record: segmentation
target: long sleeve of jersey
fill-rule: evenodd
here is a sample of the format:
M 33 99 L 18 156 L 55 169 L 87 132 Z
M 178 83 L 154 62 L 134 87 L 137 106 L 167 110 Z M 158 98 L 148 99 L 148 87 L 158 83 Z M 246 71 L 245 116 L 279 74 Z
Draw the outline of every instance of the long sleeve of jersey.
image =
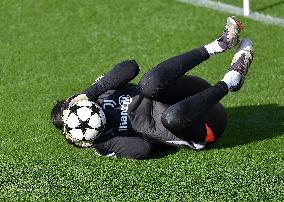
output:
M 148 157 L 150 155 L 152 143 L 148 141 L 147 141 L 138 135 L 134 133 L 133 134 L 127 133 L 129 134 L 119 134 L 103 137 L 98 140 L 94 142 L 92 147 L 95 148 L 98 155 L 110 157 L 116 156 L 117 157 L 124 157 L 132 159 L 144 159 Z
M 101 95 L 109 90 L 115 89 L 119 88 L 123 86 L 127 83 L 129 82 L 137 76 L 139 72 L 139 67 L 135 60 L 126 60 L 114 66 L 113 69 L 97 79 L 95 83 L 87 89 L 86 88 L 85 93 L 89 99 L 95 100 Z

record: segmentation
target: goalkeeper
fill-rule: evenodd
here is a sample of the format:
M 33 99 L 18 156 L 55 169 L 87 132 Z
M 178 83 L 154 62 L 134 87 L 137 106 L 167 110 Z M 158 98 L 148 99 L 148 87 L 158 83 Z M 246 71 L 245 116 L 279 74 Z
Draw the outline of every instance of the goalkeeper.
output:
M 224 30 L 220 37 L 211 43 L 201 47 L 171 58 L 161 63 L 145 74 L 141 79 L 138 85 L 128 83 L 137 76 L 139 72 L 138 64 L 133 60 L 125 61 L 116 65 L 113 69 L 97 79 L 95 83 L 83 92 L 64 101 L 58 102 L 53 109 L 51 116 L 54 126 L 59 129 L 63 129 L 62 112 L 65 104 L 70 101 L 77 101 L 86 99 L 96 101 L 104 110 L 107 122 L 105 131 L 92 143 L 98 154 L 109 156 L 119 156 L 136 159 L 143 159 L 149 156 L 153 148 L 161 144 L 165 144 L 180 148 L 187 148 L 199 150 L 217 141 L 225 130 L 227 118 L 223 106 L 218 102 L 230 92 L 238 91 L 242 86 L 249 67 L 253 59 L 252 42 L 248 39 L 239 40 L 239 34 L 242 28 L 241 24 L 233 17 L 228 17 Z M 184 74 L 212 56 L 225 51 L 235 46 L 238 45 L 229 69 L 221 81 L 212 86 L 207 81 L 195 76 L 188 76 Z

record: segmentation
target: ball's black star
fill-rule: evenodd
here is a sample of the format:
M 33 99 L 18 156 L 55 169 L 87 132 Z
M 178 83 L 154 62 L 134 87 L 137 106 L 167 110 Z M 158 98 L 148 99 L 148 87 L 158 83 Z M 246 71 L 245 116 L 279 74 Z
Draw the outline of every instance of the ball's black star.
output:
M 77 126 L 76 129 L 81 129 L 84 135 L 86 131 L 88 128 L 92 128 L 88 125 L 89 119 L 85 121 L 80 121 L 80 125 Z
M 77 110 L 81 108 L 81 107 L 76 104 L 72 106 L 71 106 L 69 110 L 75 114 L 77 115 Z

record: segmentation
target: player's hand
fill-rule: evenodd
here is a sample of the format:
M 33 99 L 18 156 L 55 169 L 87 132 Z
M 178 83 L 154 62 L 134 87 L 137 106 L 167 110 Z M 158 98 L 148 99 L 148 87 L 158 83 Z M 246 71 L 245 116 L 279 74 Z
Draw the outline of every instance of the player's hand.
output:
M 69 107 L 73 105 L 74 103 L 85 100 L 89 100 L 89 99 L 86 94 L 77 94 L 79 95 L 72 96 L 72 97 L 69 102 Z

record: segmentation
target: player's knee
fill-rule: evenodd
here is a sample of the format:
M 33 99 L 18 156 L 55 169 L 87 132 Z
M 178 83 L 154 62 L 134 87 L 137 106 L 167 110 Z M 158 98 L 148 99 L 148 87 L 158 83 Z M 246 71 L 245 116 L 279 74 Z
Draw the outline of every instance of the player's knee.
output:
M 180 132 L 183 128 L 184 127 L 188 127 L 188 124 L 184 124 L 185 121 L 182 120 L 181 114 L 176 108 L 172 107 L 170 107 L 164 112 L 161 118 L 162 124 L 169 130 L 173 132 Z
M 155 98 L 159 90 L 159 88 L 161 85 L 161 83 L 158 75 L 157 75 L 152 71 L 145 74 L 144 75 L 141 79 L 139 83 L 139 86 L 141 94 L 146 97 L 150 99 Z

